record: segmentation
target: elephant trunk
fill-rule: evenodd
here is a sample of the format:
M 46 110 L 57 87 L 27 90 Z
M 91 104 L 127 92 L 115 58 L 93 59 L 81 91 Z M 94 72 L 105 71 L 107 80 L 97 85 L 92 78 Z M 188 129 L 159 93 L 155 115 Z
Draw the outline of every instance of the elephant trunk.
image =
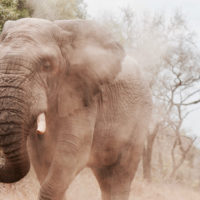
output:
M 7 144 L 6 143 L 2 145 L 2 142 L 1 144 L 5 157 L 5 164 L 4 166 L 0 168 L 0 182 L 9 183 L 16 182 L 20 180 L 22 178 L 28 173 L 30 166 L 30 164 L 26 148 L 24 142 L 17 142 L 13 143 Z M 9 136 L 0 136 L 0 137 L 2 141 L 6 141 Z
M 28 156 L 26 144 L 27 132 L 26 122 L 27 116 L 26 117 L 27 112 L 26 110 L 27 106 L 23 99 L 24 99 L 24 93 L 23 89 L 18 86 L 14 80 L 16 80 L 16 78 L 2 76 L 0 83 L 0 124 L 0 147 L 3 151 L 4 156 L 5 160 L 5 164 L 0 166 L 0 182 L 9 183 L 15 182 L 19 180 L 25 176 L 29 172 L 30 164 Z M 2 79 L 4 83 L 2 86 Z

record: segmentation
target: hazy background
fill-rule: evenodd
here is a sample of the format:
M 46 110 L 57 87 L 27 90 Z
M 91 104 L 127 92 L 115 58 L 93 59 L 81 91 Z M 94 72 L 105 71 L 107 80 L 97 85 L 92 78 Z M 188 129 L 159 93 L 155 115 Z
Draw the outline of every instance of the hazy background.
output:
M 132 9 L 136 14 L 140 16 L 146 14 L 151 13 L 163 14 L 169 17 L 173 15 L 175 11 L 180 11 L 183 15 L 186 20 L 188 25 L 193 32 L 197 35 L 196 43 L 200 48 L 200 1 L 196 0 L 139 0 L 100 0 L 102 1 L 96 0 L 85 0 L 87 5 L 87 9 L 88 15 L 92 18 L 99 19 L 103 17 L 101 16 L 108 15 L 113 15 L 120 18 L 120 12 L 122 8 L 126 8 L 128 7 Z M 185 122 L 184 126 L 191 134 L 195 135 L 200 136 L 200 124 L 197 119 L 200 119 L 200 113 L 199 106 L 197 106 L 195 111 L 190 114 L 187 118 Z

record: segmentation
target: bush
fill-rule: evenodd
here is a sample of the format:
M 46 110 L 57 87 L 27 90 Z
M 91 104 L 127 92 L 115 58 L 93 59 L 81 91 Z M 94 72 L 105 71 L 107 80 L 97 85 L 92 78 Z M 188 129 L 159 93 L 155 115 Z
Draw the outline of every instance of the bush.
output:
M 4 23 L 8 20 L 16 20 L 20 18 L 27 17 L 31 16 L 30 15 L 31 10 L 26 6 L 25 0 L 1 0 L 0 3 L 0 31 L 1 33 Z

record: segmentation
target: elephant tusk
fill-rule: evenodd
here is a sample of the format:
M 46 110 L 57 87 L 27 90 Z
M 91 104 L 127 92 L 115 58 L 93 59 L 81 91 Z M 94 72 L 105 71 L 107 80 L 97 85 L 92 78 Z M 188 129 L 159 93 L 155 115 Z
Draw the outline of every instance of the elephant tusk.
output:
M 44 134 L 46 131 L 46 120 L 45 115 L 46 114 L 42 113 L 37 117 L 37 133 L 40 134 Z

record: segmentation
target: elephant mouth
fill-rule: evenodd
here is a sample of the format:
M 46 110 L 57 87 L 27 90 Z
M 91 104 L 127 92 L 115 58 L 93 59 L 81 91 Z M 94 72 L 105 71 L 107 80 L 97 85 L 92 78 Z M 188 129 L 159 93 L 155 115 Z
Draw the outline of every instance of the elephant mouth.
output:
M 41 134 L 45 134 L 46 130 L 46 117 L 44 112 L 42 113 L 40 113 L 37 118 L 37 133 L 43 135 Z

